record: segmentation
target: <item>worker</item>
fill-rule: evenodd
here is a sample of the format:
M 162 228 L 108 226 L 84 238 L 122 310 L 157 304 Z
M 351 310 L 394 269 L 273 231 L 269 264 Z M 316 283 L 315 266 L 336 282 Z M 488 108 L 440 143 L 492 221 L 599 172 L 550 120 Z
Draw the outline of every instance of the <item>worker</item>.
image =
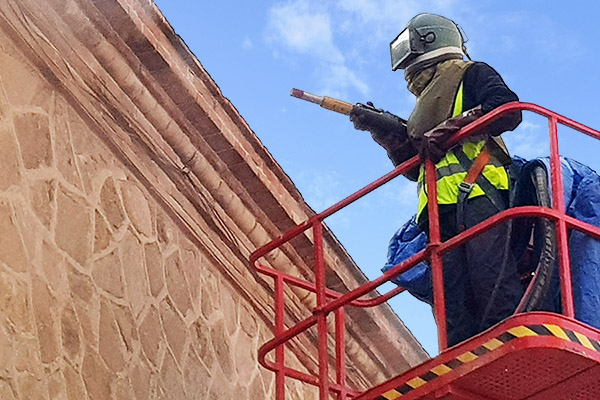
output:
M 424 13 L 411 18 L 404 30 L 391 42 L 392 70 L 403 70 L 409 91 L 416 96 L 416 105 L 407 121 L 388 112 L 377 112 L 373 105 L 355 107 L 349 116 L 356 129 L 370 131 L 374 140 L 384 148 L 395 166 L 420 153 L 421 163 L 418 168 L 405 174 L 407 178 L 417 181 L 418 199 L 417 222 L 420 229 L 428 232 L 428 220 L 424 160 L 431 159 L 436 167 L 441 236 L 443 242 L 509 207 L 509 183 L 508 168 L 511 159 L 500 136 L 503 132 L 515 129 L 521 121 L 521 111 L 512 112 L 483 127 L 476 133 L 448 150 L 445 142 L 463 127 L 503 104 L 519 100 L 495 70 L 483 62 L 474 62 L 468 57 L 461 32 L 453 21 L 442 16 Z M 506 222 L 476 236 L 462 246 L 447 253 L 442 257 L 444 275 L 447 335 L 450 347 L 496 324 L 513 313 L 523 294 L 516 264 L 509 251 L 510 223 Z M 470 171 L 469 182 L 465 179 Z

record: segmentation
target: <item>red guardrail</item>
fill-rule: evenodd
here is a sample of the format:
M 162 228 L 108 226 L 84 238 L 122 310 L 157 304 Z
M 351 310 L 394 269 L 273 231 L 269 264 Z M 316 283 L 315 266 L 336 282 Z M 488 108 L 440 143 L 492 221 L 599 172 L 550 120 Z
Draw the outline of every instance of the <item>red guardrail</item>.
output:
M 563 314 L 573 319 L 574 311 L 568 243 L 568 229 L 576 229 L 600 241 L 600 228 L 584 223 L 565 214 L 561 165 L 558 146 L 557 124 L 563 125 L 600 140 L 600 132 L 534 104 L 514 102 L 503 105 L 465 127 L 447 143 L 449 148 L 500 116 L 509 112 L 519 110 L 531 111 L 548 119 L 550 146 L 550 170 L 552 193 L 552 208 L 529 206 L 508 209 L 444 242 L 440 240 L 439 216 L 437 201 L 428 201 L 429 227 L 429 243 L 425 249 L 387 271 L 380 277 L 344 294 L 328 289 L 325 284 L 325 268 L 323 248 L 323 220 L 393 179 L 419 165 L 420 161 L 417 155 L 375 181 L 297 226 L 252 253 L 248 261 L 257 271 L 274 279 L 275 313 L 275 337 L 263 345 L 259 351 L 259 363 L 276 373 L 276 400 L 285 400 L 285 378 L 289 377 L 319 387 L 320 400 L 329 399 L 330 392 L 336 394 L 338 400 L 345 400 L 355 397 L 359 393 L 347 387 L 345 348 L 345 307 L 372 307 L 382 303 L 404 290 L 400 287 L 368 299 L 361 298 L 372 293 L 380 286 L 423 261 L 430 259 L 434 297 L 434 311 L 438 332 L 438 344 L 441 351 L 447 348 L 445 318 L 445 305 L 443 285 L 442 255 L 479 234 L 506 220 L 525 217 L 540 217 L 555 220 Z M 289 275 L 262 264 L 257 260 L 310 229 L 313 231 L 314 254 L 314 283 Z M 318 336 L 318 377 L 285 366 L 284 344 L 316 325 Z M 285 313 L 284 292 L 285 284 L 316 293 L 316 305 L 311 316 L 287 329 L 284 322 Z M 329 365 L 327 316 L 330 312 L 335 314 L 335 354 L 336 378 L 334 383 L 329 380 Z M 435 165 L 427 159 L 425 166 L 427 191 L 429 199 L 437 199 Z M 275 361 L 268 361 L 266 355 L 275 349 Z

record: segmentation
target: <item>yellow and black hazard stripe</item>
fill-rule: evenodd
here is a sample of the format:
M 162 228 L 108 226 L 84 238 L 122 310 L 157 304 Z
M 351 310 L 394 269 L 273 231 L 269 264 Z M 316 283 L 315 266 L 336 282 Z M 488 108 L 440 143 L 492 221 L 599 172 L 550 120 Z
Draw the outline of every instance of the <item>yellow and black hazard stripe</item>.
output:
M 569 330 L 553 324 L 542 324 L 540 325 L 523 325 L 511 328 L 497 337 L 492 339 L 475 349 L 470 351 L 465 352 L 453 359 L 445 363 L 440 364 L 431 369 L 426 373 L 411 379 L 394 389 L 390 390 L 377 398 L 377 400 L 394 400 L 399 398 L 437 378 L 444 375 L 465 364 L 475 361 L 480 357 L 497 349 L 514 339 L 531 336 L 553 336 L 571 342 L 578 343 L 591 350 L 600 352 L 600 342 L 594 339 L 588 337 L 578 332 Z

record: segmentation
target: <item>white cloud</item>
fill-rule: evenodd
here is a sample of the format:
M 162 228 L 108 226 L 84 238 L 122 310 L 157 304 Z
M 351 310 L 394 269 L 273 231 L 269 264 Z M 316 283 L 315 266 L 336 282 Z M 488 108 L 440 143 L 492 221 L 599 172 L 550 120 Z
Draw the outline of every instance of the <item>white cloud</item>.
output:
M 369 35 L 364 36 L 372 43 L 382 40 L 389 43 L 393 37 L 401 31 L 409 20 L 420 12 L 431 12 L 445 15 L 456 8 L 457 0 L 434 0 L 430 1 L 424 0 L 419 1 L 415 0 L 406 0 L 402 1 L 394 0 L 344 0 L 346 1 L 336 3 L 339 9 L 349 13 L 344 17 L 352 20 L 352 24 L 343 25 L 352 29 L 362 30 Z
M 267 30 L 267 37 L 269 41 L 299 54 L 311 56 L 323 61 L 341 63 L 345 60 L 342 54 L 333 43 L 333 36 L 330 16 L 327 12 L 319 11 L 319 7 L 311 7 L 310 1 L 302 0 L 274 6 L 270 9 Z
M 530 121 L 524 120 L 514 132 L 505 132 L 502 136 L 511 154 L 519 156 L 528 159 L 546 156 L 549 154 L 549 146 L 547 136 L 547 129 L 540 125 Z
M 368 94 L 370 86 L 367 79 L 379 79 L 373 72 L 373 65 L 386 67 L 389 62 L 387 48 L 391 39 L 401 31 L 411 17 L 426 10 L 443 14 L 458 4 L 458 0 L 350 0 L 331 2 L 323 2 L 319 0 L 283 0 L 275 3 L 268 11 L 265 35 L 267 42 L 273 47 L 273 54 L 280 59 L 288 61 L 293 67 L 299 63 L 312 65 L 314 70 L 312 77 L 323 90 L 322 94 L 332 96 L 341 95 L 342 97 Z
M 253 48 L 253 43 L 251 39 L 247 37 L 246 36 L 243 40 L 241 45 L 243 50 L 249 50 Z
M 398 179 L 383 186 L 382 191 L 383 198 L 385 202 L 392 201 L 402 206 L 409 206 L 410 210 L 416 209 L 417 203 L 417 186 L 416 182 L 409 181 L 405 179 Z
M 333 64 L 328 66 L 323 70 L 320 78 L 322 88 L 318 91 L 321 93 L 325 93 L 331 97 L 344 98 L 348 97 L 348 89 L 356 89 L 362 96 L 367 96 L 369 92 L 369 87 L 363 80 L 359 78 L 355 72 L 351 70 L 346 66 L 341 64 Z
M 341 184 L 339 180 L 339 174 L 334 171 L 325 172 L 321 171 L 304 171 L 299 174 L 296 182 L 307 203 L 314 209 L 319 212 L 339 201 L 340 197 L 339 193 Z

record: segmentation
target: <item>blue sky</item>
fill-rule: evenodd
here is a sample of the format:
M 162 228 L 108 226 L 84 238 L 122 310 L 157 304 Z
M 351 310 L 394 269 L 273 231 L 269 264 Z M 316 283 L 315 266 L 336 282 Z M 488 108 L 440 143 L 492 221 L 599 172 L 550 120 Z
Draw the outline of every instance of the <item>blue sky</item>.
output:
M 364 132 L 355 131 L 347 118 L 289 96 L 290 88 L 296 88 L 353 102 L 373 101 L 376 106 L 407 118 L 414 104 L 414 97 L 407 91 L 402 72 L 391 72 L 388 44 L 404 27 L 410 18 L 420 12 L 431 12 L 445 15 L 459 24 L 468 36 L 467 50 L 474 60 L 486 62 L 496 69 L 522 101 L 535 103 L 592 127 L 600 129 L 600 111 L 596 97 L 600 93 L 597 16 L 595 2 L 574 0 L 570 2 L 541 0 L 502 1 L 482 0 L 353 0 L 335 1 L 311 0 L 205 1 L 157 0 L 157 4 L 168 20 L 296 185 L 310 206 L 318 212 L 376 179 L 393 168 L 382 149 Z M 416 186 L 403 178 L 399 178 L 326 221 L 368 278 L 376 278 L 385 262 L 388 239 L 416 210 Z M 438 353 L 435 326 L 429 307 L 403 294 L 390 302 L 394 309 L 431 355 Z M 546 120 L 525 112 L 524 121 L 516 131 L 503 135 L 512 154 L 530 158 L 548 155 Z M 590 139 L 567 129 L 559 129 L 561 152 L 599 170 L 600 160 Z

